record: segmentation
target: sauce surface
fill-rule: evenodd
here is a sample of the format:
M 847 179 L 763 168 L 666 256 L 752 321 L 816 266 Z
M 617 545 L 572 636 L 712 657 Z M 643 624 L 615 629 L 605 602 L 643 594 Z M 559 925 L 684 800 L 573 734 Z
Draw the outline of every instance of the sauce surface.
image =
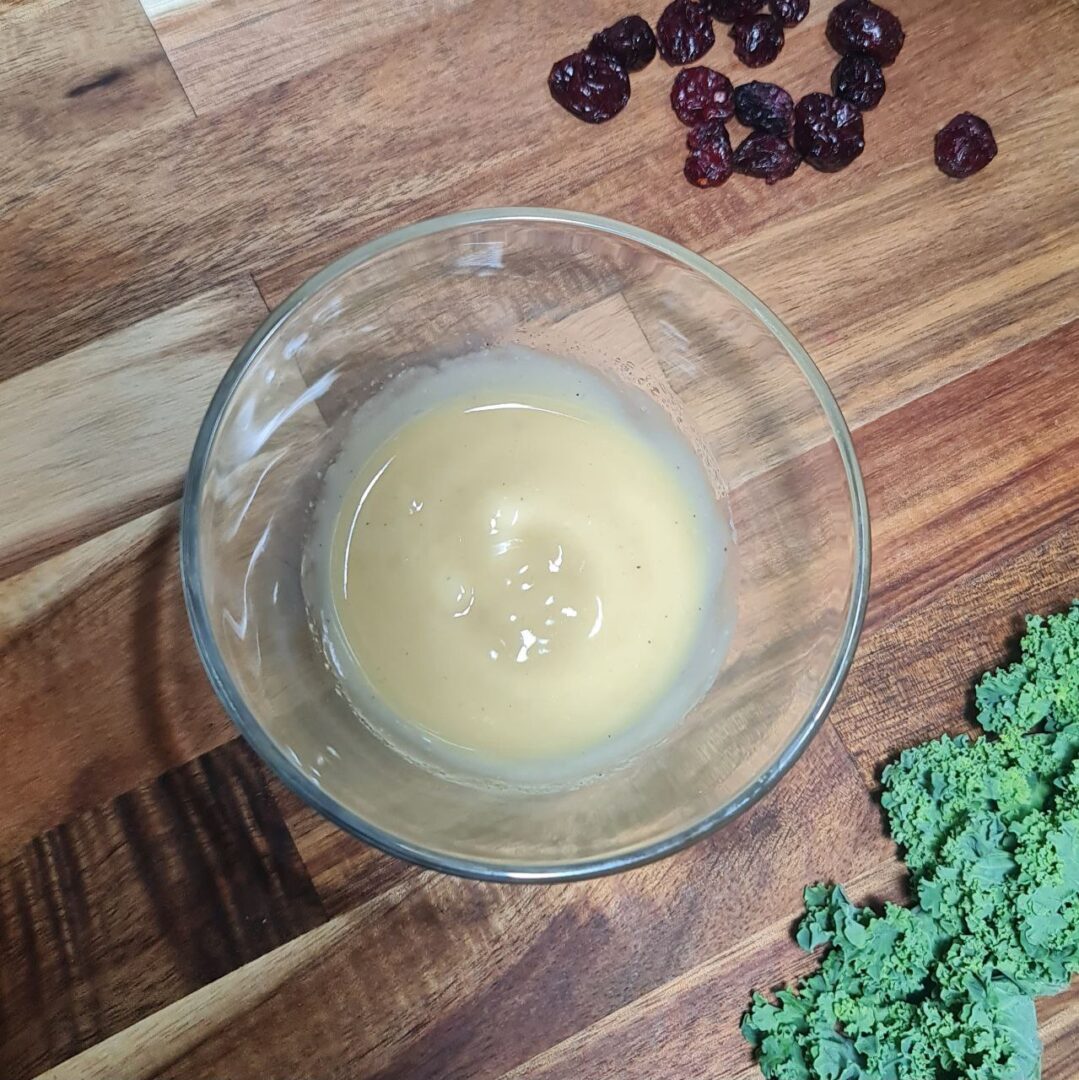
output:
M 328 473 L 322 510 L 327 642 L 349 696 L 366 718 L 414 728 L 421 739 L 488 762 L 558 762 L 610 745 L 626 730 L 677 705 L 679 683 L 696 684 L 693 669 L 714 664 L 717 646 L 709 640 L 726 540 L 720 508 L 696 455 L 662 412 L 639 390 L 616 391 L 588 369 L 522 351 L 454 361 L 390 395 L 371 431 L 358 424 Z

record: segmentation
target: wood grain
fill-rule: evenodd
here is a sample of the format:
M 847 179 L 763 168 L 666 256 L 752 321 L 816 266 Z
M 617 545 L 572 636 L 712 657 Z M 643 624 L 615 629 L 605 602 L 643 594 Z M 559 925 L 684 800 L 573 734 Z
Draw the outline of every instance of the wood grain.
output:
M 0 584 L 0 726 L 6 749 L 0 760 L 0 856 L 12 853 L 39 831 L 61 823 L 80 810 L 107 803 L 113 798 L 235 735 L 206 680 L 194 648 L 179 588 L 177 514 L 175 506 L 140 518 Z
M 178 497 L 194 438 L 209 398 L 241 344 L 267 312 L 251 280 L 241 278 L 0 383 L 0 427 L 10 451 L 0 459 L 0 577 L 68 545 Z
M 1079 407 L 1079 321 L 886 416 L 856 434 L 855 444 L 861 461 L 873 525 L 874 571 L 871 608 L 867 620 L 870 627 L 949 586 L 959 577 L 1032 543 L 1079 510 L 1079 427 L 1070 419 Z
M 650 1080 L 658 1076 L 723 1080 L 749 1080 L 760 1076 L 738 1026 L 752 993 L 787 985 L 816 968 L 817 959 L 797 948 L 790 929 L 799 912 L 794 912 L 636 1000 L 505 1074 L 505 1080 L 573 1080 L 581 1076 Z M 894 865 L 876 868 L 844 885 L 850 899 L 857 904 L 904 900 L 904 878 Z
M 0 1033 L 0 1071 L 6 1080 L 21 1080 L 82 1050 L 324 921 L 322 908 L 267 787 L 261 765 L 244 746 L 233 742 L 116 799 L 106 809 L 91 811 L 37 837 L 0 870 L 0 998 L 4 1003 Z
M 1022 612 L 1058 607 L 1079 591 L 1077 469 L 1079 190 L 1076 186 L 1079 22 L 1061 0 L 1024 4 L 1022 32 L 1052 48 L 1020 48 L 1014 4 L 897 0 L 908 38 L 881 106 L 866 117 L 867 152 L 838 177 L 803 170 L 774 189 L 738 176 L 720 191 L 699 193 L 680 180 L 683 132 L 666 102 L 672 71 L 659 61 L 635 76 L 627 112 L 600 128 L 576 123 L 551 104 L 543 82 L 551 62 L 627 11 L 620 1 L 473 0 L 0 0 L 0 736 L 0 1076 L 92 1080 L 306 1080 L 491 1076 L 747 1080 L 755 1074 L 734 1026 L 749 989 L 792 978 L 806 962 L 787 936 L 804 885 L 818 878 L 855 879 L 866 891 L 894 889 L 899 873 L 872 794 L 879 765 L 900 746 L 966 726 L 971 679 L 1009 654 Z M 483 886 L 423 873 L 356 843 L 301 804 L 243 750 L 203 674 L 190 637 L 178 580 L 175 502 L 197 422 L 224 367 L 270 305 L 343 250 L 426 215 L 503 204 L 560 206 L 617 217 L 682 242 L 732 271 L 786 321 L 822 367 L 854 427 L 874 519 L 874 581 L 866 636 L 832 719 L 787 780 L 731 828 L 673 859 L 614 879 L 537 890 Z M 1001 149 L 990 169 L 964 184 L 944 179 L 931 164 L 932 133 L 962 109 L 988 117 Z M 829 4 L 816 4 L 764 76 L 799 94 L 824 88 L 835 59 L 822 34 Z M 1068 1080 L 1079 1068 L 1079 1000 L 1074 992 L 1040 1003 L 1045 1080 Z M 705 62 L 746 80 L 723 34 Z M 580 315 L 602 345 L 603 314 L 622 303 L 612 295 Z M 558 349 L 557 304 L 536 336 Z M 438 324 L 468 332 L 468 303 Z M 617 343 L 651 357 L 643 339 Z
M 974 732 L 972 687 L 979 674 L 1016 658 L 1024 614 L 1060 611 L 1079 595 L 1079 514 L 1074 514 L 1049 537 L 979 573 L 975 573 L 907 613 L 877 627 L 865 636 L 833 715 L 835 723 L 859 763 L 867 782 L 875 784 L 882 766 L 904 748 L 944 733 Z
M 868 329 L 871 349 L 843 351 L 847 364 L 858 358 L 858 385 L 878 384 L 890 372 L 904 399 L 941 378 L 937 356 L 972 338 L 1007 305 L 1009 326 L 943 368 L 950 376 L 1059 325 L 1069 314 L 1067 275 L 1074 273 L 1075 207 L 1066 156 L 1048 136 L 1075 112 L 1063 49 L 1032 65 L 1012 52 L 994 59 L 1002 93 L 981 103 L 1013 150 L 972 195 L 936 174 L 927 154 L 934 122 L 927 116 L 921 142 L 898 93 L 874 117 L 877 149 L 839 179 L 802 170 L 782 189 L 740 183 L 710 199 L 678 180 L 680 136 L 665 101 L 668 74 L 657 64 L 640 74 L 635 108 L 606 128 L 590 129 L 552 111 L 542 80 L 521 80 L 521 41 L 540 73 L 588 27 L 619 13 L 614 3 L 596 2 L 559 21 L 538 0 L 516 5 L 514 20 L 503 19 L 497 0 L 477 0 L 452 16 L 452 41 L 484 41 L 484 64 L 461 64 L 439 35 L 404 29 L 365 52 L 362 67 L 349 55 L 250 97 L 229 111 L 149 133 L 112 160 L 51 190 L 0 226 L 0 247 L 15 254 L 6 270 L 23 284 L 16 310 L 5 296 L 10 334 L 25 362 L 56 353 L 162 307 L 166 294 L 185 299 L 210 279 L 250 268 L 272 302 L 333 255 L 394 225 L 451 207 L 536 202 L 604 211 L 671 236 L 726 262 L 742 243 L 754 248 L 732 263 L 818 353 Z M 927 38 L 923 59 L 958 87 L 978 86 L 981 58 L 973 42 L 990 17 L 974 1 L 945 10 L 919 0 L 908 15 Z M 885 271 L 934 301 L 926 319 L 914 303 L 902 328 L 918 333 L 924 368 L 903 363 L 902 342 L 892 339 L 882 369 L 872 369 L 875 352 L 894 335 L 896 311 L 867 328 L 865 297 L 878 291 L 880 253 L 899 244 Z M 814 26 L 804 28 L 803 47 L 782 56 L 775 75 L 808 90 L 831 65 Z M 1056 0 L 1044 0 L 1028 12 L 1045 36 L 1070 41 L 1075 25 Z M 914 115 L 932 115 L 923 97 L 936 82 L 911 70 L 905 94 L 914 96 Z M 520 99 L 512 110 L 491 110 L 490 85 L 519 86 Z M 47 259 L 27 258 L 42 227 L 50 231 Z M 989 258 L 994 263 L 980 290 L 970 290 L 970 274 Z M 936 240 L 949 221 L 959 221 L 947 258 Z M 69 222 L 65 206 L 84 206 L 80 219 Z M 91 246 L 102 253 L 92 268 L 83 256 Z M 266 192 L 272 191 L 272 228 L 266 222 Z M 1043 199 L 1045 189 L 1060 189 L 1061 199 Z M 822 355 L 827 375 L 842 373 Z M 786 297 L 797 287 L 798 308 Z
M 1076 1075 L 1079 1068 L 1079 982 L 1073 980 L 1072 988 L 1053 998 L 1044 999 L 1038 1003 L 1039 1032 L 1043 1045 L 1043 1077 L 1070 1077 Z
M 371 0 L 359 5 L 337 0 L 295 0 L 270 6 L 262 0 L 240 0 L 228 4 L 203 0 L 143 0 L 143 5 L 197 113 L 223 109 L 263 89 L 278 85 L 338 58 L 364 55 L 401 33 L 439 33 L 458 9 L 464 8 L 468 0 Z
M 1079 430 L 1068 418 L 1079 405 L 1079 322 L 1073 324 L 866 426 L 855 435 L 873 518 L 874 574 L 866 630 L 834 719 L 869 782 L 898 750 L 946 731 L 964 730 L 970 722 L 970 687 L 977 674 L 1008 659 L 1026 613 L 1059 609 L 1079 594 L 1079 574 L 1075 562 L 1079 500 L 1074 478 L 1079 470 Z
M 890 847 L 880 835 L 879 817 L 839 740 L 827 725 L 782 788 L 721 835 L 663 863 L 608 879 L 576 885 L 533 888 L 481 885 L 429 874 L 407 879 L 337 919 L 348 931 L 321 936 L 266 998 L 248 1005 L 260 980 L 270 977 L 270 956 L 224 979 L 215 1006 L 185 1017 L 183 1001 L 161 1014 L 161 1022 L 182 1033 L 174 1059 L 129 1073 L 132 1080 L 146 1076 L 281 1080 L 303 1074 L 315 1058 L 324 1075 L 379 1077 L 486 1077 L 501 1073 L 768 924 L 769 912 L 796 912 L 804 883 L 834 872 L 846 877 L 888 861 Z M 131 1045 L 121 1036 L 72 1068 L 103 1074 L 130 1062 Z M 306 1023 L 286 1043 L 267 1044 L 264 1033 L 284 1026 L 302 1008 Z M 803 822 L 811 812 L 818 825 L 807 834 Z M 590 978 L 580 978 L 580 958 L 586 957 Z
M 333 916 L 349 911 L 420 877 L 422 873 L 418 867 L 387 855 L 355 839 L 329 822 L 279 783 L 274 785 L 274 794 L 290 833 L 327 914 Z
M 8 213 L 50 185 L 86 167 L 100 157 L 120 152 L 140 133 L 190 118 L 193 112 L 138 0 L 34 0 L 0 5 L 4 33 L 0 33 L 0 98 L 3 102 L 3 119 L 0 123 L 0 213 Z

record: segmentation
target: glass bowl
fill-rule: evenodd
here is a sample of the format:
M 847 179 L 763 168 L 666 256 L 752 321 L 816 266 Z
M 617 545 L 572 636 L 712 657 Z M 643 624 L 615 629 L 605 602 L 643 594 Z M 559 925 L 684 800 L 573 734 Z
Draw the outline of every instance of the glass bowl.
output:
M 786 327 L 736 280 L 694 253 L 640 229 L 590 215 L 538 209 L 498 209 L 457 214 L 413 225 L 361 246 L 311 278 L 273 312 L 239 352 L 210 404 L 195 445 L 183 499 L 181 546 L 183 587 L 197 646 L 215 690 L 244 737 L 291 789 L 337 825 L 387 852 L 444 871 L 490 880 L 554 881 L 614 872 L 674 852 L 733 818 L 769 790 L 805 748 L 833 703 L 853 656 L 866 606 L 870 523 L 850 433 L 823 377 Z M 431 771 L 389 747 L 346 703 L 312 627 L 301 581 L 304 550 L 321 479 L 355 410 L 403 371 L 468 355 L 493 345 L 522 345 L 591 366 L 614 367 L 677 415 L 715 476 L 734 533 L 729 644 L 718 677 L 680 724 L 627 762 L 583 784 L 548 790 L 484 784 Z

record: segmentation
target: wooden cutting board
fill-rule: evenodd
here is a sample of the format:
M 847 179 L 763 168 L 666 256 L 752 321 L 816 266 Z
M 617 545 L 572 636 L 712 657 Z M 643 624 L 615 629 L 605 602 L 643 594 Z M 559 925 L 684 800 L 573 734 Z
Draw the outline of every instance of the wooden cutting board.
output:
M 694 191 L 680 177 L 683 133 L 665 101 L 673 72 L 658 60 L 636 77 L 626 113 L 602 128 L 577 123 L 550 102 L 544 82 L 551 62 L 630 9 L 611 0 L 4 0 L 0 6 L 0 1076 L 123 1080 L 336 1080 L 340 1078 L 748 1078 L 756 1075 L 736 1027 L 750 990 L 797 976 L 808 964 L 788 937 L 804 885 L 822 877 L 846 881 L 857 899 L 897 893 L 903 876 L 873 800 L 879 766 L 899 747 L 964 726 L 972 677 L 1006 657 L 1023 612 L 1052 609 L 1079 591 L 1079 213 L 1079 20 L 1069 0 L 894 0 L 909 37 L 856 165 L 832 177 L 805 168 L 775 189 L 737 176 L 721 191 Z M 350 247 L 420 216 L 494 204 L 535 204 L 600 212 L 675 238 L 735 273 L 785 319 L 826 373 L 854 429 L 874 520 L 874 578 L 866 634 L 838 708 L 779 789 L 726 831 L 663 863 L 608 880 L 544 889 L 480 885 L 416 871 L 344 837 L 292 798 L 239 741 L 207 684 L 191 643 L 177 579 L 176 501 L 194 432 L 216 382 L 248 333 L 307 274 Z M 998 137 L 1000 156 L 981 176 L 956 184 L 932 165 L 933 132 L 962 109 L 987 116 Z M 817 0 L 775 64 L 759 73 L 798 94 L 826 87 L 834 58 L 824 40 L 825 4 Z M 1040 1004 L 1047 1079 L 1079 1074 L 1079 993 Z M 745 81 L 722 32 L 707 62 Z

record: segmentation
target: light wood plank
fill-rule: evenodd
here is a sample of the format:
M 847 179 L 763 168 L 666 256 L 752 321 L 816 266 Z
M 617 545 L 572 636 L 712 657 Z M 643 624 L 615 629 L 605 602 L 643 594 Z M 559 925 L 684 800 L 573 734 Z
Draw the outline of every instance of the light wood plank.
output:
M 360 4 L 337 0 L 295 0 L 273 3 L 262 0 L 141 0 L 144 8 L 197 113 L 223 110 L 258 91 L 280 84 L 343 56 L 355 61 L 383 42 L 404 31 L 420 34 L 446 34 L 456 11 L 466 6 L 469 0 L 368 0 Z
M 213 290 L 0 384 L 0 576 L 178 495 L 197 429 L 215 387 L 245 338 L 265 314 L 265 305 L 249 279 Z
M 4 103 L 0 129 L 0 213 L 8 213 L 46 187 L 87 167 L 100 156 L 122 151 L 138 134 L 190 118 L 193 111 L 137 0 L 30 0 L 0 4 L 0 102 Z
M 678 178 L 681 135 L 665 101 L 670 72 L 658 63 L 641 73 L 630 109 L 607 128 L 594 129 L 561 115 L 547 98 L 541 73 L 577 35 L 577 20 L 559 24 L 538 1 L 517 5 L 510 21 L 493 0 L 477 0 L 454 17 L 455 41 L 484 43 L 484 64 L 462 64 L 437 35 L 420 36 L 409 53 L 401 35 L 379 44 L 359 66 L 352 57 L 335 60 L 274 90 L 261 91 L 219 117 L 195 119 L 180 132 L 142 137 L 126 155 L 26 208 L 39 231 L 76 203 L 88 212 L 55 239 L 47 268 L 27 258 L 29 217 L 0 226 L 0 245 L 19 254 L 9 271 L 32 288 L 33 308 L 10 314 L 22 364 L 78 335 L 103 332 L 121 312 L 128 322 L 159 302 L 164 281 L 184 295 L 205 285 L 206 276 L 250 267 L 273 302 L 314 269 L 348 247 L 409 219 L 464 206 L 511 202 L 548 203 L 604 212 L 665 233 L 732 264 L 798 331 L 834 378 L 881 388 L 882 398 L 861 408 L 875 416 L 893 401 L 892 380 L 902 401 L 940 380 L 937 356 L 957 348 L 962 370 L 1060 324 L 1071 312 L 1063 274 L 1073 269 L 1075 210 L 1070 159 L 1059 137 L 1077 113 L 1062 49 L 1043 54 L 1035 65 L 1012 49 L 991 60 L 976 45 L 974 30 L 997 29 L 1004 16 L 967 2 L 946 12 L 923 0 L 907 16 L 926 40 L 913 55 L 923 68 L 896 66 L 899 85 L 870 120 L 871 150 L 839 177 L 801 172 L 774 190 L 738 178 L 720 192 L 696 192 Z M 991 116 L 1006 153 L 982 176 L 963 187 L 947 181 L 932 166 L 929 147 L 939 104 L 928 97 L 943 71 L 956 86 L 979 86 L 979 72 L 991 64 L 998 76 L 976 104 Z M 790 84 L 796 91 L 818 85 L 830 63 L 817 25 L 792 32 Z M 1067 43 L 1077 31 L 1058 3 L 1042 0 L 1027 15 L 1042 35 Z M 521 97 L 493 117 L 489 106 L 491 85 L 512 85 Z M 199 180 L 179 187 L 167 160 L 177 142 L 184 146 L 184 176 Z M 970 274 L 992 254 L 991 286 L 971 292 Z M 1009 326 L 996 328 L 984 346 L 970 343 L 1004 313 Z M 1015 251 L 1040 254 L 1036 267 L 1004 260 Z M 84 252 L 102 247 L 106 248 L 91 280 Z M 917 335 L 917 362 L 903 368 L 909 334 Z M 771 233 L 766 226 L 798 221 L 793 234 Z M 919 314 L 927 297 L 938 303 L 926 326 Z M 886 311 L 902 295 L 910 313 Z
M 211 1033 L 225 1028 L 245 1013 L 269 1001 L 323 954 L 344 947 L 359 925 L 400 901 L 404 890 L 392 891 L 361 910 L 333 920 L 188 995 L 180 1001 L 153 1014 L 91 1048 L 42 1073 L 40 1080 L 117 1080 L 118 1073 L 126 1080 L 147 1080 L 158 1077 Z

